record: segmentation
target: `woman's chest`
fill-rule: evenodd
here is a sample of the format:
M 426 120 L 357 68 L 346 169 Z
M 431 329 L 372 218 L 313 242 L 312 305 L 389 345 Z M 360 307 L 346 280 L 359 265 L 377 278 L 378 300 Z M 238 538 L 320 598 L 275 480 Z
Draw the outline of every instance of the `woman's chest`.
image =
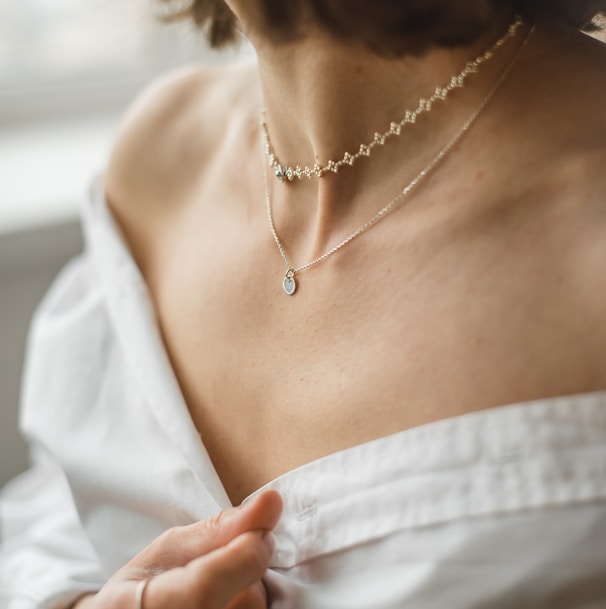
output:
M 283 268 L 270 239 L 253 248 L 247 243 L 209 237 L 188 247 L 190 264 L 183 265 L 184 251 L 173 251 L 155 287 L 155 298 L 165 342 L 194 421 L 232 500 L 238 501 L 269 480 L 293 468 L 327 454 L 425 423 L 512 402 L 601 389 L 606 385 L 606 363 L 598 358 L 600 338 L 593 332 L 594 322 L 580 311 L 574 281 L 549 264 L 549 252 L 530 248 L 516 251 L 495 243 L 459 241 L 417 244 L 408 248 L 382 248 L 380 243 L 357 244 L 297 276 L 298 290 L 292 297 L 282 291 Z

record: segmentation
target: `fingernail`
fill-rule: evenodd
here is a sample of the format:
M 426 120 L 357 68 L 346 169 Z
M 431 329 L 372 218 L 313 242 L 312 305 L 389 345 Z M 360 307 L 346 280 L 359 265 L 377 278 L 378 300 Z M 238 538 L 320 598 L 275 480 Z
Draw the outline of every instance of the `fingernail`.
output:
M 246 499 L 244 503 L 240 504 L 239 508 L 242 509 L 248 509 L 255 505 L 262 499 L 264 493 L 260 493 L 247 500 Z
M 259 499 L 259 495 L 254 497 L 242 503 L 238 506 L 238 510 L 241 511 L 247 510 L 249 509 L 257 503 Z

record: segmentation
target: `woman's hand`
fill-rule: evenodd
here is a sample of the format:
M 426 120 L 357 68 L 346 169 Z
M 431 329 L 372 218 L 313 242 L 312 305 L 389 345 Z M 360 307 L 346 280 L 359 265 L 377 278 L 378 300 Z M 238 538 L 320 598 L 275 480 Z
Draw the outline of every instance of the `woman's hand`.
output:
M 73 609 L 136 609 L 137 585 L 143 580 L 149 580 L 145 588 L 142 605 L 144 609 L 264 609 L 266 605 L 265 591 L 261 579 L 268 565 L 273 548 L 270 532 L 278 521 L 282 508 L 280 495 L 273 491 L 266 491 L 244 506 L 223 511 L 210 519 L 187 526 L 173 528 L 164 533 L 115 574 L 96 595 L 82 598 Z

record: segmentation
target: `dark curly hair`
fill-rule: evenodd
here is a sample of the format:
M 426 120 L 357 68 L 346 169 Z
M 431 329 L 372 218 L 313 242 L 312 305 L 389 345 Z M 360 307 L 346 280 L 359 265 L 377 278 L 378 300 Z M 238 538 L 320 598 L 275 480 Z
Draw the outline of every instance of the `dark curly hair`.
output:
M 433 46 L 454 46 L 471 43 L 496 19 L 508 12 L 515 12 L 530 18 L 542 14 L 580 29 L 592 29 L 596 16 L 606 14 L 606 0 L 371 0 L 268 0 L 255 0 L 262 24 L 267 34 L 277 41 L 291 40 L 303 34 L 308 23 L 315 23 L 342 40 L 358 40 L 380 55 L 399 56 L 409 53 L 419 53 Z M 235 16 L 223 0 L 191 0 L 183 7 L 182 1 L 177 9 L 171 10 L 177 0 L 158 0 L 169 9 L 169 19 L 190 18 L 205 32 L 212 47 L 219 48 L 235 42 L 238 37 L 238 24 Z

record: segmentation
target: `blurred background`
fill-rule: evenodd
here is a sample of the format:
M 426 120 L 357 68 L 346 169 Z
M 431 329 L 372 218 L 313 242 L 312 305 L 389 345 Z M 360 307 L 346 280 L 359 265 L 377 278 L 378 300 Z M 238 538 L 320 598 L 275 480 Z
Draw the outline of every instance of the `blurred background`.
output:
M 148 81 L 173 67 L 194 62 L 215 63 L 229 61 L 250 53 L 248 46 L 225 53 L 211 52 L 204 44 L 202 35 L 186 23 L 168 25 L 158 20 L 159 8 L 155 0 L 0 0 L 0 486 L 27 467 L 27 450 L 18 433 L 18 408 L 22 361 L 30 317 L 56 273 L 83 246 L 77 220 L 79 204 L 93 176 L 102 172 L 118 122 L 127 105 Z

